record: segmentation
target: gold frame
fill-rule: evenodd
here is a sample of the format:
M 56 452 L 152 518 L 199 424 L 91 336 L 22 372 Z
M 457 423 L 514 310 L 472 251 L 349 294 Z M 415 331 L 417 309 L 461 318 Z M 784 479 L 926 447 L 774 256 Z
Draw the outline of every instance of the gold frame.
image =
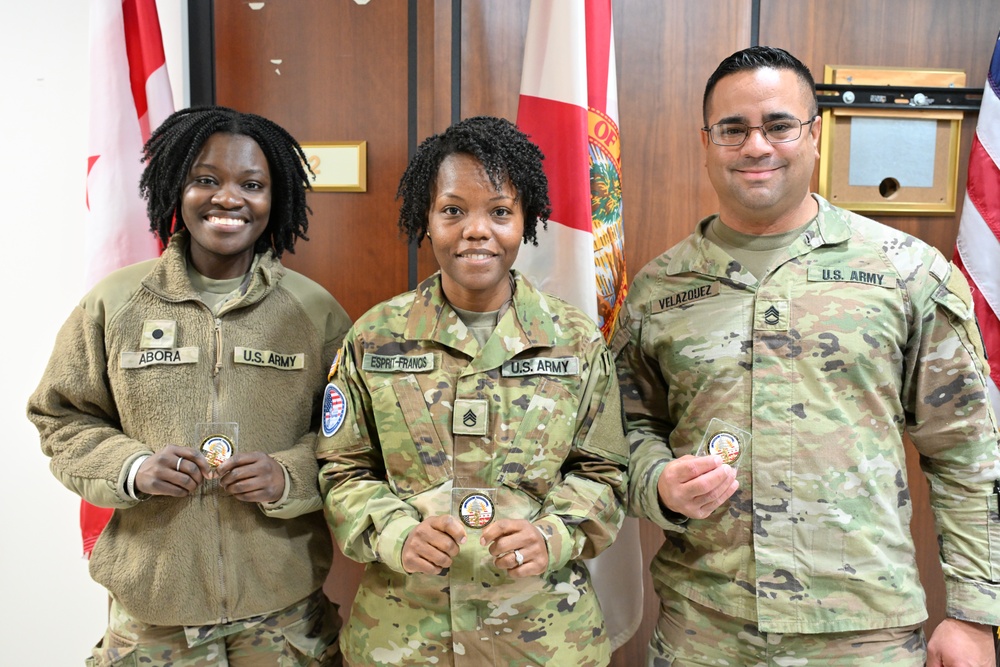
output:
M 963 111 L 918 108 L 902 106 L 896 109 L 838 107 L 822 110 L 823 126 L 819 172 L 819 194 L 837 206 L 858 212 L 894 215 L 939 215 L 956 212 L 957 188 L 962 119 Z M 879 186 L 852 186 L 846 181 L 850 157 L 850 125 L 852 117 L 881 117 L 928 120 L 937 120 L 937 132 L 933 184 L 930 188 L 900 188 L 886 198 L 879 191 Z M 826 65 L 824 73 L 824 83 L 891 86 L 965 87 L 966 74 L 960 70 L 931 70 L 912 68 L 893 68 L 862 66 Z
M 323 192 L 366 192 L 366 187 L 367 141 L 340 141 L 338 142 L 310 143 L 301 144 L 309 165 L 315 175 L 311 183 L 313 190 Z

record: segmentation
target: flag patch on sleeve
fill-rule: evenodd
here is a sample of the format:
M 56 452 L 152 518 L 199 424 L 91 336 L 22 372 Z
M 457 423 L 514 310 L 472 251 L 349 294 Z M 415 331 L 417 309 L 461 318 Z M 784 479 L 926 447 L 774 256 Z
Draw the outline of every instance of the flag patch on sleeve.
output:
M 346 399 L 344 393 L 334 383 L 329 383 L 325 390 L 323 404 L 322 430 L 325 437 L 331 437 L 337 432 L 344 422 L 346 411 Z

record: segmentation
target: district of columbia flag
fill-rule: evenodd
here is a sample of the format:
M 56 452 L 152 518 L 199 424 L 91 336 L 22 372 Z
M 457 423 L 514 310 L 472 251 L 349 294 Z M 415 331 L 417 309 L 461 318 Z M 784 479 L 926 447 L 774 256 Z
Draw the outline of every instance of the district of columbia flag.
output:
M 1000 35 L 992 56 L 969 160 L 967 187 L 953 260 L 968 279 L 972 292 L 975 311 L 990 364 L 989 391 L 994 410 L 1000 415 L 1000 303 Z
M 620 147 L 617 88 L 611 0 L 532 0 L 528 22 L 517 119 L 517 124 L 542 150 L 552 210 L 547 230 L 538 229 L 538 247 L 521 245 L 515 266 L 540 289 L 560 297 L 582 309 L 599 325 L 606 340 L 610 340 L 626 291 L 622 217 Z M 643 603 L 642 585 L 643 567 L 637 520 L 628 517 L 613 547 L 588 562 L 613 648 L 621 647 L 637 630 L 642 619 Z
M 89 35 L 90 61 L 90 108 L 86 190 L 87 210 L 84 245 L 85 267 L 84 283 L 88 289 L 113 270 L 139 261 L 156 257 L 161 250 L 158 240 L 150 231 L 144 203 L 139 195 L 142 147 L 149 135 L 173 110 L 173 98 L 169 81 L 155 0 L 91 0 Z M 98 537 L 112 514 L 112 510 L 96 507 L 81 500 L 81 527 L 84 555 L 88 557 Z

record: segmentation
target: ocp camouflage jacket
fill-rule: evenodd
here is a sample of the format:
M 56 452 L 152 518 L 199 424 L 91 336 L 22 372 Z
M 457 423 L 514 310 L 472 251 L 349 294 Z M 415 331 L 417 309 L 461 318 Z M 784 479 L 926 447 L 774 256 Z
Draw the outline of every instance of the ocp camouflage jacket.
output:
M 819 215 L 760 282 L 704 236 L 707 218 L 690 237 L 647 265 L 634 280 L 620 334 L 614 343 L 630 433 L 630 508 L 664 528 L 666 540 L 651 566 L 658 589 L 668 587 L 694 601 L 733 616 L 756 621 L 762 631 L 801 633 L 834 632 L 904 626 L 927 618 L 910 529 L 912 509 L 903 442 L 905 430 L 919 451 L 940 538 L 949 616 L 995 625 L 1000 621 L 1000 535 L 995 484 L 1000 475 L 997 428 L 984 385 L 987 372 L 966 279 L 933 248 L 911 236 L 835 207 L 818 197 Z M 656 482 L 668 461 L 697 452 L 713 417 L 751 434 L 750 446 L 737 462 L 740 490 L 705 521 L 666 515 L 658 500 Z
M 627 455 L 617 382 L 610 353 L 595 325 L 583 313 L 556 298 L 539 293 L 516 271 L 513 302 L 482 349 L 445 299 L 437 273 L 416 289 L 372 308 L 349 332 L 330 388 L 347 411 L 342 426 L 335 414 L 318 448 L 327 461 L 320 472 L 327 516 L 344 554 L 367 565 L 341 644 L 351 665 L 424 664 L 434 658 L 453 665 L 606 664 L 610 654 L 602 616 L 582 558 L 591 558 L 611 544 L 624 518 Z M 404 574 L 401 549 L 410 531 L 425 517 L 453 513 L 460 487 L 493 493 L 497 517 L 530 519 L 547 537 L 549 568 L 543 576 L 514 579 L 495 567 L 473 528 L 450 570 L 438 575 Z

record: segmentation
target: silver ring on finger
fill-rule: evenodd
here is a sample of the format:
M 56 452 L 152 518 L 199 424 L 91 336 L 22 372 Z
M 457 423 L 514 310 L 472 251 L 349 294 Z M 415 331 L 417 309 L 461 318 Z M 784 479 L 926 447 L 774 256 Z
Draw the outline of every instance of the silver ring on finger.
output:
M 175 469 L 178 473 L 180 471 L 180 467 L 183 461 L 183 457 L 178 457 L 178 460 Z
M 517 566 L 521 566 L 524 564 L 525 560 L 523 556 L 518 549 L 514 549 L 513 553 Z

